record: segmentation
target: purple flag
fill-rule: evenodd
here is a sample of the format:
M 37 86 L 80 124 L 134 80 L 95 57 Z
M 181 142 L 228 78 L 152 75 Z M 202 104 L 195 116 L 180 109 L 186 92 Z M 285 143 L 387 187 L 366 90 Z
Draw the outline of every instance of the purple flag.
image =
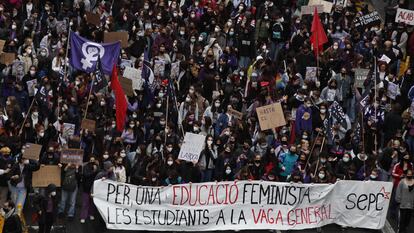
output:
M 70 62 L 73 67 L 77 69 L 85 71 L 90 73 L 96 71 L 96 65 L 99 55 L 102 68 L 102 71 L 106 74 L 111 74 L 112 72 L 113 64 L 117 63 L 118 58 L 120 53 L 121 46 L 121 42 L 107 43 L 102 44 L 90 41 L 80 36 L 73 32 L 70 32 L 70 39 L 71 51 Z

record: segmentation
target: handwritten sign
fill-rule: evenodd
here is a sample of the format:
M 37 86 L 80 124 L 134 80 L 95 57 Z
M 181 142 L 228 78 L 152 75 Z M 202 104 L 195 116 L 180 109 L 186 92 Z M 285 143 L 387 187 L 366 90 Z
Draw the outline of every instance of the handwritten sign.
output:
M 86 18 L 87 22 L 96 26 L 99 27 L 101 23 L 100 20 L 100 16 L 101 15 L 90 12 L 86 12 Z
M 96 126 L 96 122 L 93 120 L 87 119 L 83 119 L 81 123 L 81 129 L 86 129 L 91 132 L 95 132 Z
M 6 42 L 5 40 L 0 40 L 0 53 L 2 53 L 4 48 L 4 46 Z
M 321 5 L 323 5 L 324 10 L 323 11 L 324 13 L 331 13 L 333 7 L 333 3 L 331 2 L 326 1 L 322 0 L 310 0 L 308 4 L 308 6 Z M 322 13 L 322 11 L 320 12 L 319 12 L 319 8 L 318 10 L 318 14 L 319 13 Z
M 21 80 L 25 74 L 25 63 L 23 61 L 19 61 L 17 60 L 13 62 L 12 69 L 12 74 L 16 76 L 19 80 Z
M 124 48 L 128 47 L 128 32 L 105 32 L 104 37 L 104 42 L 107 43 L 120 41 L 121 43 L 122 48 Z
M 241 120 L 243 117 L 243 113 L 239 112 L 239 111 L 232 109 L 234 108 L 229 108 L 231 109 L 228 109 L 228 113 L 237 119 Z
M 317 9 L 318 13 L 324 12 L 324 6 L 322 5 L 309 5 L 305 6 L 302 6 L 301 9 L 301 15 L 312 15 L 314 12 L 315 6 Z
M 396 15 L 395 22 L 399 23 L 401 22 L 410 25 L 414 25 L 414 11 L 412 10 L 410 10 L 399 8 L 398 7 Z
M 134 92 L 132 86 L 132 80 L 127 78 L 119 77 L 120 85 L 121 83 L 122 88 L 127 96 L 133 96 Z
M 365 86 L 363 85 L 368 76 L 369 72 L 369 69 L 355 69 L 355 86 L 358 88 L 362 88 Z
M 381 19 L 379 13 L 376 11 L 373 12 L 369 14 L 357 17 L 354 19 L 353 23 L 356 28 L 363 29 L 371 27 L 376 25 L 380 25 L 381 23 Z
M 3 53 L 1 54 L 0 55 L 0 63 L 2 64 L 9 65 L 13 63 L 16 58 L 16 57 L 15 53 Z
M 32 186 L 35 187 L 46 187 L 50 184 L 54 184 L 58 187 L 62 186 L 61 185 L 61 168 L 56 165 L 45 165 L 47 166 L 43 166 L 37 171 L 33 172 L 32 179 Z
M 63 149 L 61 152 L 60 162 L 63 163 L 70 163 L 74 164 L 79 165 L 79 166 L 83 164 L 83 157 L 84 151 L 81 149 Z
M 198 161 L 200 154 L 204 147 L 205 141 L 206 136 L 197 134 L 189 133 L 187 132 L 185 135 L 183 144 L 182 145 L 179 154 L 178 159 L 188 161 L 194 162 Z
M 400 95 L 400 89 L 398 85 L 391 82 L 388 83 L 387 96 L 390 98 L 394 100 L 395 100 L 398 95 Z
M 286 125 L 286 121 L 283 112 L 282 107 L 280 103 L 274 103 L 272 104 L 257 108 L 256 110 L 258 117 L 261 130 L 264 130 L 271 129 L 285 125 Z
M 69 138 L 69 137 L 74 135 L 75 131 L 75 124 L 67 123 L 63 123 L 63 129 L 62 136 L 65 138 Z
M 39 160 L 39 156 L 42 148 L 42 145 L 37 144 L 27 143 L 24 147 L 23 158 L 27 159 L 38 160 Z
M 141 73 L 138 69 L 126 66 L 123 73 L 123 77 L 132 80 L 132 88 L 135 90 L 142 90 L 143 83 L 144 83 L 142 78 Z
M 317 80 L 317 67 L 306 67 L 306 73 L 305 78 L 306 80 L 310 80 L 316 82 Z

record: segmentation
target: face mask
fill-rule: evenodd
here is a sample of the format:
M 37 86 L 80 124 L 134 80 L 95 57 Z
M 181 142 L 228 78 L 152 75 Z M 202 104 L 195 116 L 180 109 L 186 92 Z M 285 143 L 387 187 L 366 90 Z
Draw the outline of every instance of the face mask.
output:
M 36 73 L 36 71 L 32 71 L 31 69 L 30 74 L 32 76 L 34 76 Z
M 264 17 L 265 20 L 268 20 L 269 18 L 266 14 Z
M 219 28 L 215 28 L 215 30 L 213 30 L 217 33 L 221 31 L 220 30 Z
M 199 131 L 199 127 L 193 127 L 193 131 L 198 132 Z
M 225 173 L 228 175 L 231 173 L 231 169 L 226 169 Z
M 129 124 L 130 129 L 131 128 L 134 128 L 135 126 L 135 124 Z
M 169 152 L 170 152 L 174 149 L 172 147 L 168 147 L 165 149 Z
M 109 158 L 109 155 L 108 154 L 104 154 L 103 157 L 105 160 Z
M 158 179 L 155 177 L 154 176 L 151 180 L 153 181 L 151 182 L 154 182 Z
M 14 30 L 18 27 L 16 25 L 12 25 L 11 29 L 12 27 L 12 30 Z
M 100 103 L 101 106 L 104 106 L 105 104 L 104 100 L 103 102 L 102 100 Z
M 320 162 L 322 163 L 326 163 L 326 159 L 321 159 Z
M 213 142 L 212 140 L 208 140 L 207 143 L 208 146 L 210 146 L 214 143 Z
M 224 134 L 227 136 L 230 135 L 230 131 L 226 131 Z
M 180 35 L 183 35 L 181 36 L 185 35 L 185 31 L 180 31 Z
M 191 98 L 190 97 L 186 97 L 185 101 L 188 102 L 192 101 L 191 100 Z
M 378 177 L 374 175 L 370 175 L 370 177 L 373 181 L 374 180 Z
M 44 137 L 44 132 L 40 132 L 39 135 L 40 137 Z
M 235 35 L 234 34 L 234 31 L 230 31 L 229 34 L 231 36 Z
M 149 5 L 144 5 L 144 9 L 148 10 L 149 9 Z
M 220 107 L 220 103 L 215 103 L 215 105 L 214 105 L 216 108 Z
M 321 108 L 320 113 L 326 113 L 326 109 L 322 109 Z
M 321 173 L 319 173 L 318 176 L 320 179 L 324 179 L 325 178 L 325 174 Z
M 191 38 L 190 40 L 193 44 L 196 40 L 195 38 Z
M 313 104 L 306 104 L 306 107 L 310 108 L 312 105 Z
M 201 43 L 203 41 L 203 37 L 200 36 L 198 39 Z
M 344 156 L 343 161 L 346 163 L 350 161 L 350 158 L 346 157 L 345 158 Z
M 161 20 L 162 16 L 158 15 L 156 18 L 159 20 Z
M 120 153 L 120 157 L 122 157 L 122 158 L 126 157 L 126 153 Z
M 190 89 L 189 92 L 189 94 L 194 94 L 194 90 L 192 89 Z
M 156 106 L 157 108 L 161 108 L 161 104 L 159 103 L 157 103 Z
M 52 196 L 56 196 L 56 191 L 54 191 L 49 194 Z
M 336 50 L 338 49 L 338 46 L 333 46 L 333 49 Z
M 116 124 L 112 124 L 111 127 L 114 128 L 116 127 Z
M 171 166 L 172 164 L 173 166 L 173 161 L 169 160 L 168 162 L 167 160 L 167 165 Z
M 406 176 L 407 179 L 410 180 L 414 177 L 412 176 Z

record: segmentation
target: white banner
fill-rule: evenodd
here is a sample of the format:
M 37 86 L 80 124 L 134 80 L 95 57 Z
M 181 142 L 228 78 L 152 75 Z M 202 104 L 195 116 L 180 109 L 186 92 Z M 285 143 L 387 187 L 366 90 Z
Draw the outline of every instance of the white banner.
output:
M 399 8 L 397 10 L 395 21 L 395 22 L 399 23 L 400 22 L 406 23 L 404 24 L 414 25 L 414 11 L 412 10 L 410 10 Z
M 103 218 L 108 229 L 127 230 L 176 231 L 257 230 L 263 229 L 286 230 L 293 230 L 320 227 L 329 224 L 335 223 L 339 225 L 359 228 L 380 229 L 384 226 L 392 190 L 392 182 L 358 181 L 340 181 L 334 184 L 296 184 L 260 181 L 217 182 L 203 183 L 197 183 L 164 187 L 151 187 L 137 186 L 105 180 L 97 180 L 94 184 L 94 202 Z

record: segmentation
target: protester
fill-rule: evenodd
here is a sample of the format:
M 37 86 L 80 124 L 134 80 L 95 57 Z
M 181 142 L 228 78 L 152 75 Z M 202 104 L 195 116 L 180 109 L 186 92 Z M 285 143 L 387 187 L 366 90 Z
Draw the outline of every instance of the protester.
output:
M 62 176 L 62 187 L 40 188 L 43 198 L 38 210 L 42 232 L 48 232 L 55 219 L 47 217 L 57 212 L 62 216 L 67 212 L 67 220 L 77 219 L 76 196 L 81 195 L 79 222 L 84 223 L 97 217 L 92 199 L 94 181 L 100 179 L 146 186 L 164 186 L 195 182 L 259 180 L 300 183 L 334 183 L 341 180 L 378 181 L 394 181 L 391 213 L 397 213 L 396 196 L 406 192 L 407 176 L 413 168 L 414 132 L 414 84 L 412 70 L 414 66 L 414 26 L 395 21 L 397 7 L 414 10 L 411 1 L 398 1 L 387 10 L 385 18 L 357 25 L 358 17 L 371 14 L 368 1 L 333 1 L 332 11 L 313 14 L 301 14 L 302 6 L 307 6 L 309 1 L 255 1 L 175 0 L 127 1 L 29 1 L 4 1 L 0 5 L 0 43 L 2 52 L 0 61 L 0 206 L 12 203 L 6 201 L 9 194 L 15 206 L 30 208 L 26 195 L 39 188 L 32 180 L 32 172 L 42 173 L 46 166 L 57 166 Z M 281 104 L 276 117 L 272 116 L 269 123 L 282 122 L 278 127 L 265 127 L 260 110 L 273 103 Z M 182 159 L 187 134 L 192 141 L 199 137 L 203 140 L 191 145 L 202 152 L 193 159 Z M 69 149 L 81 150 L 82 155 L 77 164 L 62 162 L 62 150 Z M 37 159 L 27 155 L 29 142 L 41 146 Z M 402 226 L 410 222 L 406 209 L 402 208 Z M 56 202 L 55 191 L 60 197 L 60 205 L 55 207 Z M 116 32 L 124 38 L 110 38 Z

